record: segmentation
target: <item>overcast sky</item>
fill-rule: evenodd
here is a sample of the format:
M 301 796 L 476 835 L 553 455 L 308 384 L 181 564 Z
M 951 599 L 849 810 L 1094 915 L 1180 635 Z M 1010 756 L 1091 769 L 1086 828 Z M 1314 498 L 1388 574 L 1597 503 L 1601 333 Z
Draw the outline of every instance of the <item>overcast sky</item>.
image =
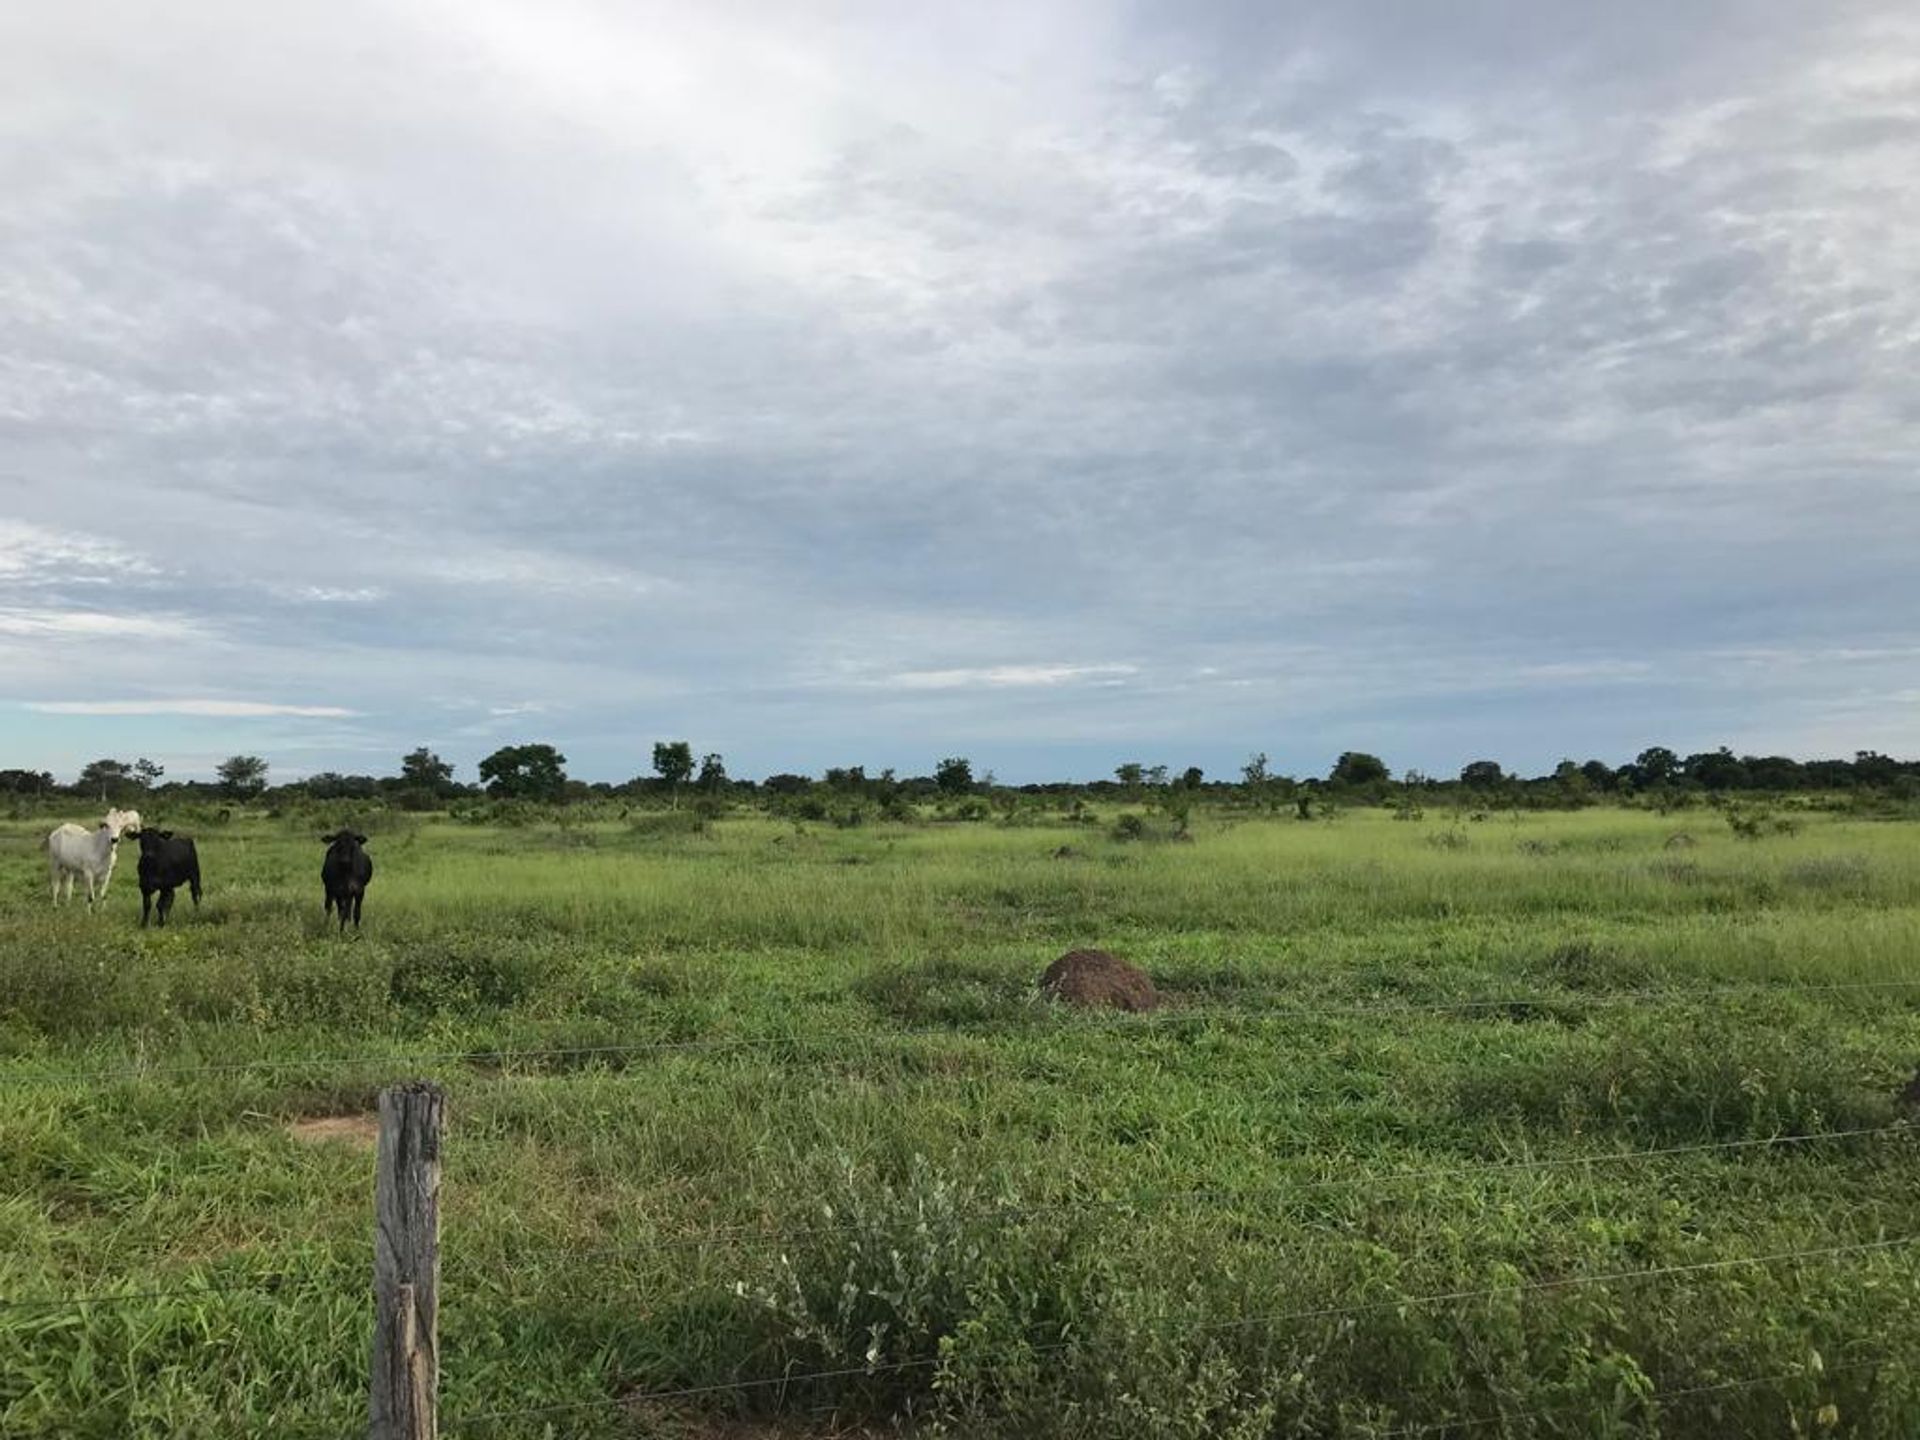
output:
M 1230 773 L 1255 749 L 1289 773 L 1320 773 L 1347 747 L 1441 774 L 1483 755 L 1528 770 L 1660 744 L 1810 754 L 1920 750 L 1920 20 L 1912 0 L 1314 0 L 1283 4 L 765 4 L 459 0 L 62 4 L 0 6 L 0 768 L 149 755 L 187 776 L 238 750 L 267 756 L 281 779 L 320 769 L 385 772 L 422 742 L 462 767 L 504 742 L 551 740 L 586 779 L 645 772 L 653 739 L 686 737 L 745 775 L 857 762 L 920 774 L 955 752 L 1008 780 L 1101 775 L 1126 758 Z

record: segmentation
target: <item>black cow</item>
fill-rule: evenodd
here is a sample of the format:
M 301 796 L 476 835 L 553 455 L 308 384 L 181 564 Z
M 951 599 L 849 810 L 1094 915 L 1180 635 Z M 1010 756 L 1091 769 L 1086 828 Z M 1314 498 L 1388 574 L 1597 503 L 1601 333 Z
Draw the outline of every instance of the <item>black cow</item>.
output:
M 142 927 L 147 926 L 155 892 L 159 894 L 158 923 L 164 927 L 173 904 L 175 888 L 183 884 L 188 885 L 196 909 L 201 900 L 202 888 L 197 852 L 191 837 L 177 836 L 170 830 L 143 830 L 139 834 L 140 853 L 138 875 L 142 898 Z
M 320 837 L 329 845 L 321 875 L 326 894 L 325 911 L 329 914 L 338 908 L 339 927 L 342 932 L 350 917 L 358 931 L 365 890 L 373 875 L 373 862 L 363 848 L 368 838 L 344 828 L 333 835 Z

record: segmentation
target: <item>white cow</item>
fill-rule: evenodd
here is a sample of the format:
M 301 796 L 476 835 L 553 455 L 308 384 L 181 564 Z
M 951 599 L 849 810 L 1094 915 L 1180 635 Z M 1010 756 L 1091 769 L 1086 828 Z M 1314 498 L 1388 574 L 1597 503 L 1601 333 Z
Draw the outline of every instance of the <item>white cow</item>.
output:
M 97 898 L 104 898 L 116 858 L 118 842 L 123 833 L 138 833 L 142 827 L 138 811 L 111 809 L 99 827 L 91 831 L 72 823 L 63 824 L 50 833 L 44 843 L 48 851 L 53 900 L 56 906 L 61 903 L 64 881 L 65 899 L 71 901 L 75 874 L 85 876 L 89 908 L 93 906 Z

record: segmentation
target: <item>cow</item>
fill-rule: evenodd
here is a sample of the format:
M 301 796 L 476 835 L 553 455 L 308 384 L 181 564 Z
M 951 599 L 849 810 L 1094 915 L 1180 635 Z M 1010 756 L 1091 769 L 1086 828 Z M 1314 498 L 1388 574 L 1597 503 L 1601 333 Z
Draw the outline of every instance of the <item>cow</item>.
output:
M 186 836 L 176 836 L 172 830 L 151 831 L 143 829 L 139 835 L 140 853 L 138 872 L 142 898 L 142 927 L 147 926 L 154 894 L 158 892 L 158 923 L 164 927 L 173 904 L 175 889 L 182 884 L 188 885 L 196 908 L 200 902 L 202 890 L 198 858 L 193 840 Z
M 343 828 L 334 834 L 320 837 L 328 846 L 321 873 L 325 894 L 325 914 L 338 910 L 339 929 L 343 932 L 349 917 L 358 931 L 365 890 L 373 875 L 373 862 L 364 849 L 368 837 Z
M 99 827 L 91 831 L 77 824 L 63 824 L 50 833 L 43 843 L 48 853 L 53 902 L 57 907 L 62 901 L 63 883 L 66 901 L 71 902 L 74 876 L 85 876 L 89 909 L 100 899 L 104 899 L 116 859 L 119 840 L 126 833 L 138 834 L 142 827 L 138 811 L 110 809 Z

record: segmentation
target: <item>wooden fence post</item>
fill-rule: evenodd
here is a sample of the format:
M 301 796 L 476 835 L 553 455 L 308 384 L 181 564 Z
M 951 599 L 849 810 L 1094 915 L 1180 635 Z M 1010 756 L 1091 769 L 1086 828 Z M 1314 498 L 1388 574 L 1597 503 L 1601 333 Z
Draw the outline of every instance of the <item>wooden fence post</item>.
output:
M 375 1194 L 374 1321 L 370 1394 L 370 1440 L 436 1440 L 438 1382 L 437 1320 L 440 1160 L 445 1095 L 433 1082 L 415 1081 L 383 1089 L 378 1100 L 379 1127 Z

